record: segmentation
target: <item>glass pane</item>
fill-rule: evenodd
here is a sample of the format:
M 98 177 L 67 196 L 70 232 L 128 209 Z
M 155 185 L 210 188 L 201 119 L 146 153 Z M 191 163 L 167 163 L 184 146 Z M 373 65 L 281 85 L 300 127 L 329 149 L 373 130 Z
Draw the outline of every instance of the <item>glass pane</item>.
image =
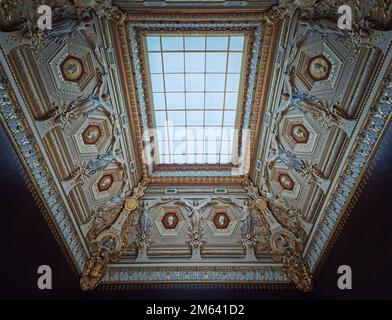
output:
M 225 37 L 213 36 L 211 37 L 207 37 L 207 50 L 227 50 L 228 48 L 228 37 Z
M 188 111 L 187 114 L 187 125 L 201 126 L 203 125 L 204 117 L 204 112 L 202 111 Z
M 198 139 L 195 143 L 196 147 L 196 154 L 198 154 L 199 155 L 204 153 L 203 151 L 204 141 L 199 141 Z
M 156 131 L 155 133 L 158 140 L 158 141 L 163 140 L 167 140 L 167 132 L 166 127 L 157 127 Z
M 153 108 L 156 110 L 164 109 L 165 107 L 165 97 L 164 93 L 153 93 Z
M 165 126 L 166 124 L 166 112 L 164 111 L 157 111 L 156 110 L 155 115 L 156 126 Z
M 207 159 L 207 163 L 212 164 L 218 163 L 219 159 L 219 155 L 218 154 L 212 155 L 210 154 L 206 157 L 208 157 Z
M 185 37 L 185 50 L 205 50 L 205 37 L 193 36 L 188 36 L 190 37 Z
M 168 50 L 169 51 L 181 51 L 184 49 L 183 46 L 183 37 L 169 36 L 163 36 L 162 39 L 162 50 L 164 51 Z
M 186 162 L 186 157 L 187 159 L 186 155 L 173 155 L 173 163 L 180 164 L 182 164 Z
M 220 124 L 217 124 L 219 125 L 208 127 L 206 127 L 204 133 L 204 137 L 205 141 L 220 141 L 221 139 L 221 133 L 222 129 L 220 126 Z
M 222 112 L 220 111 L 206 111 L 205 114 L 205 125 L 208 126 L 217 125 L 221 125 L 222 123 Z
M 186 141 L 187 133 L 186 127 L 182 126 L 178 127 L 174 127 L 173 141 Z
M 197 163 L 196 162 L 196 155 L 194 154 L 189 154 L 189 150 L 187 153 L 187 157 L 186 155 L 187 158 L 186 163 L 191 164 Z
M 206 93 L 205 100 L 205 105 L 206 109 L 223 109 L 224 94 L 223 92 L 221 93 Z
M 204 93 L 186 93 L 186 105 L 187 109 L 204 109 Z
M 224 154 L 220 154 L 220 163 L 224 164 L 228 164 L 230 161 L 229 155 Z
M 204 139 L 204 131 L 203 127 L 188 127 L 187 130 L 187 140 L 192 141 L 198 140 L 199 141 Z
M 186 141 L 174 141 L 173 144 L 173 154 L 186 154 Z
M 231 141 L 222 141 L 221 148 L 221 154 L 231 154 L 232 152 L 232 146 L 233 142 Z
M 186 53 L 185 56 L 185 72 L 196 72 L 201 73 L 205 71 L 205 54 L 203 53 Z
M 180 73 L 184 72 L 184 58 L 183 53 L 163 53 L 164 68 L 164 72 L 167 73 Z
M 163 77 L 163 75 L 161 74 L 152 74 L 151 77 L 152 88 L 152 92 L 164 92 Z
M 233 149 L 239 148 L 233 142 L 237 136 L 239 130 L 234 129 L 238 105 L 238 93 L 240 82 L 243 55 L 242 55 L 245 37 L 241 35 L 230 36 L 214 35 L 188 35 L 184 37 L 176 35 L 152 35 L 146 36 L 148 67 L 150 75 L 152 96 L 151 100 L 156 128 L 155 136 L 157 140 L 155 147 L 160 163 L 230 163 Z
M 241 51 L 243 50 L 244 42 L 244 36 L 234 36 L 230 37 L 230 50 L 236 50 Z
M 166 141 L 160 140 L 162 141 L 158 141 L 158 152 L 161 154 L 169 154 L 169 145 L 168 141 Z
M 160 37 L 158 36 L 147 36 L 146 43 L 147 41 L 147 50 L 150 51 L 159 51 L 161 50 L 160 41 Z
M 183 92 L 184 90 L 184 75 L 182 74 L 165 74 L 165 81 L 166 91 L 169 92 Z
M 167 93 L 166 96 L 167 105 L 167 109 L 185 109 L 185 94 L 183 93 Z
M 187 147 L 187 153 L 190 154 L 196 154 L 197 152 L 197 143 L 196 145 L 195 141 L 189 141 L 189 138 L 187 142 L 186 141 Z
M 220 152 L 220 141 L 218 140 L 207 140 L 205 144 L 205 153 L 210 154 L 219 154 Z
M 174 126 L 184 126 L 185 124 L 185 112 L 183 111 L 168 111 L 168 119 L 169 123 L 173 123 Z M 177 135 L 177 132 L 176 133 Z
M 227 71 L 230 73 L 239 73 L 241 72 L 242 60 L 242 53 L 237 53 L 237 52 L 235 53 L 230 53 L 229 56 L 228 67 Z
M 221 139 L 226 141 L 231 140 L 233 140 L 233 132 L 234 128 L 232 127 L 224 127 L 223 126 L 222 131 Z
M 227 54 L 225 51 L 224 53 L 208 52 L 206 56 L 206 72 L 226 72 L 226 66 Z
M 205 156 L 202 154 L 197 154 L 196 157 L 196 163 L 205 163 L 204 160 L 205 160 Z
M 239 74 L 228 74 L 227 77 L 226 90 L 229 91 L 237 91 L 239 90 L 239 86 L 240 76 Z
M 150 72 L 153 73 L 162 73 L 162 63 L 161 54 L 159 53 L 155 53 L 149 53 L 149 62 Z
M 225 87 L 225 74 L 207 74 L 206 77 L 206 91 L 210 91 L 223 92 Z
M 225 108 L 228 109 L 237 109 L 237 107 L 238 93 L 226 93 Z
M 173 162 L 170 160 L 170 155 L 166 155 L 164 156 L 163 157 L 163 161 L 161 160 L 162 163 L 167 163 L 168 164 Z
M 203 92 L 204 90 L 204 74 L 186 74 L 186 91 L 196 91 Z
M 224 123 L 223 121 L 224 126 L 234 126 L 235 122 L 236 111 L 225 111 L 224 114 Z

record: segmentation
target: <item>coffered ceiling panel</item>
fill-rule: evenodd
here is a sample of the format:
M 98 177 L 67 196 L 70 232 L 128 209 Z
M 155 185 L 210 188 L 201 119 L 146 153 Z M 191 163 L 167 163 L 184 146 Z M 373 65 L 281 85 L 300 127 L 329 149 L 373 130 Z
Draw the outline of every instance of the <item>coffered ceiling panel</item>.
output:
M 339 1 L 112 1 L 45 1 L 53 8 L 52 30 L 40 30 L 36 24 L 38 1 L 26 1 L 5 1 L 8 5 L 0 8 L 0 119 L 21 159 L 45 209 L 45 214 L 81 277 L 80 284 L 83 290 L 93 289 L 99 285 L 115 286 L 119 285 L 177 283 L 233 283 L 259 286 L 286 285 L 305 291 L 313 290 L 313 279 L 346 216 L 355 192 L 391 118 L 392 95 L 391 74 L 391 10 L 369 2 L 345 1 L 355 9 L 352 30 L 341 30 L 337 25 Z M 380 9 L 385 11 L 384 19 L 379 16 Z

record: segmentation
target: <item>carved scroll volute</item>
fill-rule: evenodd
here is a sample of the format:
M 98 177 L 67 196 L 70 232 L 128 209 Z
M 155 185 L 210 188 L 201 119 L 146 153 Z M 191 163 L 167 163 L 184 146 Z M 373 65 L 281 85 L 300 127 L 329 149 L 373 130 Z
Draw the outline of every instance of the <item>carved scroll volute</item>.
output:
M 147 183 L 143 180 L 134 190 L 132 196 L 126 199 L 122 210 L 118 217 L 108 230 L 102 231 L 90 244 L 90 257 L 86 263 L 81 277 L 80 284 L 82 290 L 92 290 L 98 286 L 106 272 L 108 263 L 117 261 L 121 258 L 123 245 L 123 233 L 126 228 L 123 228 L 129 216 L 139 208 L 139 203 L 138 199 L 144 195 L 144 192 L 147 187 Z

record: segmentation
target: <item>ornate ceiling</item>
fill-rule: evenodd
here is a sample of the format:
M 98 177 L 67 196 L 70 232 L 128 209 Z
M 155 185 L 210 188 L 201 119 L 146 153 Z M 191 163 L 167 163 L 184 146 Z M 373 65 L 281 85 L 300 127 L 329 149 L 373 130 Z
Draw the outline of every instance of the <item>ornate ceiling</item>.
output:
M 72 265 L 81 276 L 81 288 L 87 290 L 102 284 L 110 286 L 120 285 L 174 283 L 228 283 L 260 285 L 295 285 L 299 290 L 310 291 L 313 286 L 313 278 L 343 222 L 358 186 L 391 118 L 391 22 L 392 16 L 390 2 L 371 1 L 366 5 L 351 1 L 173 1 L 58 1 L 45 1 L 53 8 L 52 29 L 42 31 L 36 26 L 38 1 L 6 1 L 0 9 L 0 62 L 0 119 L 16 149 L 40 198 L 44 214 L 48 217 L 57 239 L 65 246 Z M 240 112 L 237 165 L 172 165 L 162 168 L 154 163 L 154 141 L 151 100 L 146 79 L 146 64 L 141 37 L 146 32 L 180 33 L 235 32 L 240 31 L 250 35 Z M 353 7 L 353 28 L 349 31 L 337 28 L 337 7 L 344 3 Z

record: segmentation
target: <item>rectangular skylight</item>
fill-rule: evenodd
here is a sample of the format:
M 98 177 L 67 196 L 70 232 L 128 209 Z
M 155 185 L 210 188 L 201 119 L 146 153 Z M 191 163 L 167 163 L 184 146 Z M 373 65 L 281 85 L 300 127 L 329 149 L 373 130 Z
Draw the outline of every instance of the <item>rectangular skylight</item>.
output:
M 238 106 L 239 94 L 244 59 L 243 55 L 246 39 L 245 34 L 200 34 L 168 35 L 150 34 L 145 36 L 145 43 L 147 50 L 148 71 L 149 75 L 151 100 L 155 127 L 157 131 L 157 159 L 160 164 L 226 164 L 231 163 Z

